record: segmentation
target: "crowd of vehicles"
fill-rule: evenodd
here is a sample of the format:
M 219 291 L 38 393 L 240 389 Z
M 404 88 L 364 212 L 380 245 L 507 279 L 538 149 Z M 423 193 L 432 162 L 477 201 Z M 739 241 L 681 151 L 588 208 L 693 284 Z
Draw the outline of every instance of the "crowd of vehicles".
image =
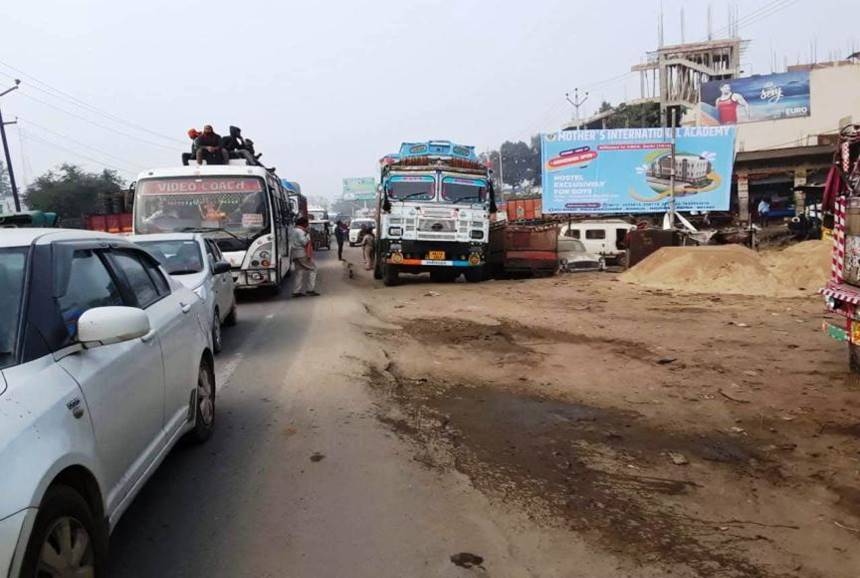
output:
M 4 490 L 0 496 L 0 576 L 104 576 L 109 534 L 136 494 L 174 445 L 185 436 L 204 442 L 214 429 L 216 391 L 212 336 L 209 328 L 209 311 L 195 293 L 173 278 L 150 253 L 120 236 L 78 230 L 28 229 L 6 230 L 0 238 L 0 307 L 4 313 L 0 337 L 0 463 L 4 464 Z

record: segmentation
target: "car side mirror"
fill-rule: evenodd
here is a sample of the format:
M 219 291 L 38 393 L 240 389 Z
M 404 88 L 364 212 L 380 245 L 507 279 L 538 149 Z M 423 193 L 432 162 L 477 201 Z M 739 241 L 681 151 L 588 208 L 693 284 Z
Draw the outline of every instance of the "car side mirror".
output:
M 90 309 L 82 314 L 78 320 L 78 340 L 87 349 L 106 345 L 128 341 L 147 335 L 150 331 L 150 323 L 146 312 L 138 308 L 119 306 L 108 306 Z
M 213 269 L 213 274 L 218 275 L 231 272 L 231 265 L 227 261 L 218 261 L 214 264 Z

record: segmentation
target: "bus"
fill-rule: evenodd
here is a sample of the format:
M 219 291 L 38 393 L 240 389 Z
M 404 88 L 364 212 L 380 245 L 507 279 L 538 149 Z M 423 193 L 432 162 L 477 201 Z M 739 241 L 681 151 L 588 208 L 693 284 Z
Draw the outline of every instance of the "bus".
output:
M 183 166 L 143 171 L 132 186 L 134 233 L 138 235 L 175 232 L 201 232 L 216 242 L 231 267 L 235 285 L 238 289 L 261 288 L 267 287 L 277 291 L 290 269 L 288 234 L 294 220 L 288 196 L 280 180 L 272 171 L 234 159 L 227 165 Z

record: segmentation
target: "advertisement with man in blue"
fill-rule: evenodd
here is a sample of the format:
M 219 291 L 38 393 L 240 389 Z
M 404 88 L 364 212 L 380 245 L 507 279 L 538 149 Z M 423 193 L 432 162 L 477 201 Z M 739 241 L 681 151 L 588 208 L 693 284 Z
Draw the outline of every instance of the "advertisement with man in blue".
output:
M 709 125 L 729 125 L 769 120 L 775 120 L 809 116 L 811 112 L 810 79 L 808 71 L 803 71 L 707 82 L 701 86 L 700 124 Z
M 630 214 L 666 212 L 672 195 L 671 178 L 673 157 L 671 128 L 629 129 L 563 131 L 542 135 L 543 212 L 555 214 Z M 729 209 L 736 129 L 729 126 L 685 127 L 677 129 L 674 162 L 675 181 L 674 192 L 677 211 L 724 211 Z

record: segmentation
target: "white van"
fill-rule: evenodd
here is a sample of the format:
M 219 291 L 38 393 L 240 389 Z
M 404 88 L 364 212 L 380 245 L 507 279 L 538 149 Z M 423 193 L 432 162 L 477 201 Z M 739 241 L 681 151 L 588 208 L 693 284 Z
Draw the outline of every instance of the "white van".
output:
M 635 228 L 635 226 L 620 219 L 611 219 L 611 220 L 575 222 L 563 225 L 560 229 L 560 237 L 577 239 L 583 243 L 588 253 L 600 255 L 607 261 L 619 261 L 625 253 L 625 239 L 629 231 Z

